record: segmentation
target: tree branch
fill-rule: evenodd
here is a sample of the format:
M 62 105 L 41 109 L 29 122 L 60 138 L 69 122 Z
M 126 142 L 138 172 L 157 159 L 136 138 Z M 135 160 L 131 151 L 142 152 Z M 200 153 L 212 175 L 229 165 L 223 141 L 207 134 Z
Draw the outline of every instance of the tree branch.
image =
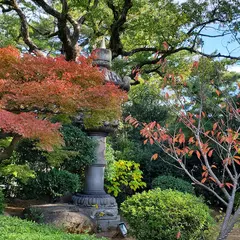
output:
M 218 54 L 207 54 L 202 52 L 195 49 L 194 48 L 194 47 L 195 42 L 191 47 L 181 47 L 174 49 L 162 50 L 164 51 L 159 51 L 160 57 L 149 60 L 146 60 L 141 62 L 137 64 L 135 68 L 137 69 L 141 69 L 143 66 L 148 65 L 153 65 L 157 63 L 161 60 L 164 60 L 166 57 L 178 52 L 185 51 L 187 51 L 191 53 L 195 53 L 209 58 L 224 58 L 234 60 L 240 60 L 240 57 L 236 57 L 234 56 L 217 53 Z M 137 73 L 131 73 L 131 78 L 134 78 L 136 74 Z
M 5 8 L 3 5 L 0 5 L 1 8 L 3 13 L 5 13 L 15 10 L 13 8 L 9 6 L 8 8 Z M 2 4 L 2 2 L 0 2 L 0 4 Z
M 122 55 L 125 56 L 130 56 L 138 52 L 156 52 L 158 51 L 156 47 L 140 47 L 142 48 L 137 48 L 130 51 L 122 51 Z
M 133 5 L 132 0 L 124 0 L 124 4 L 122 9 L 120 10 L 122 11 L 117 11 L 116 7 L 114 5 L 112 0 L 108 0 L 107 3 L 108 7 L 112 10 L 114 17 L 114 21 L 111 25 L 111 32 L 110 43 L 109 45 L 112 52 L 113 59 L 119 55 L 122 55 L 123 47 L 122 43 L 121 42 L 120 35 L 123 31 L 124 30 L 123 25 L 125 24 L 127 16 L 127 14 L 129 10 Z
M 207 21 L 200 23 L 196 24 L 192 27 L 190 29 L 187 33 L 187 35 L 190 35 L 196 28 L 200 27 L 204 27 L 208 24 L 218 22 L 224 23 L 227 22 L 218 18 L 214 18 L 212 19 L 211 19 Z
M 153 72 L 157 73 L 160 77 L 164 77 L 164 73 L 160 71 L 159 70 L 160 66 L 157 67 L 152 69 L 141 71 L 144 73 L 148 74 L 149 73 L 153 73 Z
M 32 25 L 28 23 L 29 28 L 30 27 L 39 34 L 43 36 L 47 36 L 45 37 L 50 38 L 56 36 L 57 36 L 59 31 L 54 32 L 50 33 L 50 31 L 46 32 L 45 33 L 40 31 L 40 30 L 36 28 Z
M 227 35 L 230 35 L 232 33 L 224 33 L 217 35 L 211 35 L 199 33 L 195 33 L 199 36 L 211 38 L 214 38 L 223 37 Z
M 196 179 L 188 170 L 183 163 L 184 162 L 178 161 L 178 157 L 174 157 L 173 155 L 168 153 L 168 151 L 167 151 L 163 148 L 161 144 L 155 141 L 155 144 L 159 146 L 167 155 L 180 164 L 181 167 L 184 171 L 190 178 L 194 183 L 204 188 L 210 192 L 214 195 L 226 206 L 228 206 L 228 202 L 227 202 L 221 197 L 213 190 L 209 187 L 205 185 Z
M 56 18 L 59 19 L 61 18 L 61 13 L 57 11 L 49 5 L 43 0 L 32 0 L 33 2 L 44 9 L 44 11 Z
M 17 0 L 12 0 L 11 3 L 11 7 L 15 10 L 18 15 L 20 19 L 21 25 L 21 35 L 25 43 L 29 48 L 29 52 L 33 52 L 37 55 L 40 56 L 44 55 L 43 54 L 37 46 L 37 45 L 34 44 L 30 37 L 27 20 L 26 17 L 22 11 L 19 7 L 16 1 Z

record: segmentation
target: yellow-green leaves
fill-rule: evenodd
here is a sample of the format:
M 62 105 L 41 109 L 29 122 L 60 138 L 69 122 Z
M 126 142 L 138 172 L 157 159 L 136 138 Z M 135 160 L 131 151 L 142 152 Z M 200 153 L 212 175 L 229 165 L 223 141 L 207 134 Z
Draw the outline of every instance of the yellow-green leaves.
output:
M 125 191 L 128 189 L 135 191 L 140 188 L 145 187 L 146 187 L 146 183 L 142 181 L 142 172 L 139 168 L 140 166 L 139 164 L 132 161 L 120 160 L 115 162 L 114 163 L 114 174 L 111 178 L 107 179 L 107 182 L 106 187 L 108 191 L 108 193 L 112 193 L 116 198 L 120 192 Z

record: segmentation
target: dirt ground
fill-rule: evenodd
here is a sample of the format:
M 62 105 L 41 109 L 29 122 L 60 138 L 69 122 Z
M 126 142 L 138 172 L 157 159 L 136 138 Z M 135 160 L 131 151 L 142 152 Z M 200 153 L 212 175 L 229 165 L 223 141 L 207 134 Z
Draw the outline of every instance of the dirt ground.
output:
M 240 229 L 239 228 L 235 229 L 237 228 L 233 229 L 233 230 L 228 238 L 228 240 L 239 240 L 240 238 Z

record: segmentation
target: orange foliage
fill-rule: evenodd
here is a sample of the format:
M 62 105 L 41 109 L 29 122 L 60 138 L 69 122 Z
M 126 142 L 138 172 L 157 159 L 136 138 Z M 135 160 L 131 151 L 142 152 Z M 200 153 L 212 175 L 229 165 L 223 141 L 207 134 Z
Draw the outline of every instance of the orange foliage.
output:
M 145 138 L 144 143 L 145 144 L 149 143 L 158 145 L 164 152 L 170 155 L 183 166 L 183 159 L 195 153 L 201 164 L 203 170 L 201 183 L 204 184 L 207 180 L 211 180 L 220 186 L 220 184 L 217 180 L 212 169 L 217 168 L 214 164 L 210 165 L 212 154 L 213 156 L 214 151 L 211 147 L 211 142 L 217 144 L 224 144 L 223 149 L 226 151 L 230 151 L 225 155 L 232 155 L 222 160 L 223 166 L 230 166 L 235 163 L 240 165 L 240 147 L 239 132 L 240 128 L 236 130 L 226 128 L 224 122 L 220 121 L 213 124 L 211 131 L 206 131 L 200 130 L 205 143 L 199 137 L 197 128 L 198 122 L 194 120 L 199 117 L 191 113 L 182 113 L 179 120 L 181 121 L 192 130 L 193 135 L 187 140 L 181 129 L 180 129 L 172 135 L 166 126 L 161 126 L 155 121 L 147 124 L 138 122 L 135 118 L 128 116 L 125 120 L 135 127 L 140 125 L 141 127 L 140 134 Z M 159 157 L 156 152 L 151 159 L 155 160 Z M 229 188 L 233 185 L 230 183 L 225 184 Z M 202 164 L 205 162 L 208 166 Z
M 0 49 L 0 130 L 7 133 L 16 134 L 29 138 L 36 138 L 40 140 L 41 146 L 47 149 L 51 149 L 51 145 L 62 144 L 62 140 L 57 130 L 60 125 L 52 124 L 46 120 L 41 120 L 44 118 L 51 119 L 51 115 L 62 114 L 69 116 L 73 116 L 79 111 L 95 112 L 113 111 L 112 117 L 118 119 L 121 112 L 121 105 L 126 98 L 126 93 L 121 90 L 113 84 L 104 84 L 104 73 L 97 68 L 92 66 L 91 60 L 83 57 L 79 57 L 76 62 L 66 62 L 63 57 L 52 58 L 50 57 L 36 57 L 29 54 L 25 54 L 21 55 L 19 51 L 12 47 L 8 47 Z M 33 116 L 32 112 L 36 113 Z
M 4 110 L 0 110 L 0 128 L 2 132 L 9 133 L 14 133 L 14 135 L 19 135 L 25 138 L 39 139 L 40 143 L 41 143 L 41 147 L 47 150 L 52 150 L 52 146 L 60 143 L 63 144 L 63 140 L 58 130 L 61 125 L 58 123 L 53 124 L 46 120 L 41 120 L 37 118 L 36 114 L 32 113 L 25 113 L 15 114 Z

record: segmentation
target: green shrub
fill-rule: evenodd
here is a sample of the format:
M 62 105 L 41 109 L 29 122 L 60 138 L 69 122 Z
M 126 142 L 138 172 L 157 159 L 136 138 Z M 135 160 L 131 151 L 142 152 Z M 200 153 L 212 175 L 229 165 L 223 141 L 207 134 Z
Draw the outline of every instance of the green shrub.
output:
M 54 151 L 50 152 L 43 151 L 36 147 L 37 141 L 35 140 L 23 139 L 18 145 L 16 151 L 11 159 L 7 162 L 7 166 L 0 166 L 0 180 L 9 187 L 4 190 L 5 196 L 9 197 L 26 198 L 38 198 L 40 194 L 52 197 L 61 195 L 66 190 L 60 192 L 56 191 L 54 186 L 53 192 L 50 188 L 49 190 L 50 185 L 44 186 L 49 177 L 52 182 L 53 180 L 52 174 L 46 176 L 46 169 L 58 168 L 74 174 L 78 174 L 81 180 L 77 179 L 77 186 L 81 183 L 84 177 L 84 169 L 95 161 L 95 150 L 96 142 L 92 139 L 78 127 L 71 125 L 65 125 L 61 128 L 61 132 L 64 138 L 65 145 L 60 149 L 54 149 Z M 80 187 L 73 187 L 76 185 L 74 182 L 74 186 L 69 188 L 70 183 L 66 183 L 69 192 L 77 191 Z M 47 189 L 46 194 L 44 194 L 44 189 Z M 0 141 L 0 149 L 3 144 Z M 70 180 L 72 181 L 73 177 L 70 176 Z M 37 179 L 28 179 L 35 177 Z M 74 175 L 76 180 L 76 175 Z
M 94 149 L 95 151 L 96 142 L 92 139 L 78 127 L 71 125 L 64 125 L 60 130 L 64 138 L 65 146 L 60 149 L 54 149 L 54 151 L 50 152 L 41 151 L 40 149 L 36 148 L 36 141 L 26 139 L 20 142 L 16 150 L 18 154 L 19 158 L 16 163 L 20 164 L 24 164 L 27 162 L 32 170 L 39 171 L 43 171 L 48 167 L 59 167 L 72 173 L 82 173 L 85 166 L 92 164 L 95 159 Z
M 132 232 L 137 240 L 170 240 L 175 239 L 179 231 L 181 234 L 181 240 L 197 240 L 204 239 L 204 233 L 210 226 L 213 220 L 209 213 L 209 208 L 194 195 L 186 193 L 182 193 L 178 191 L 156 189 L 137 194 L 126 200 L 121 206 L 122 213 L 129 224 Z
M 100 239 L 90 235 L 84 234 L 70 234 L 62 232 L 62 231 L 46 225 L 40 225 L 36 223 L 19 219 L 17 218 L 12 217 L 0 216 L 0 240 L 108 240 L 105 238 L 100 238 Z
M 62 134 L 63 134 L 65 143 L 65 147 L 62 149 L 70 153 L 74 152 L 78 153 L 74 156 L 70 154 L 70 157 L 66 158 L 65 159 L 61 165 L 61 169 L 62 169 L 66 170 L 72 173 L 82 173 L 84 176 L 84 171 L 83 171 L 85 167 L 91 164 L 95 161 L 95 152 L 96 142 L 78 127 L 71 125 L 64 125 L 61 130 Z
M 106 161 L 107 165 L 106 163 L 105 174 L 105 179 L 112 179 L 114 177 L 115 173 L 115 164 L 116 160 L 114 155 L 115 153 L 111 145 L 112 144 L 107 143 L 106 146 L 106 150 L 105 157 Z
M 4 197 L 1 187 L 0 188 L 0 214 L 2 214 L 4 209 Z
M 142 172 L 139 168 L 140 166 L 139 164 L 132 161 L 122 160 L 117 161 L 113 162 L 113 168 L 114 168 L 112 176 L 107 176 L 106 181 L 105 187 L 107 188 L 108 194 L 112 192 L 115 197 L 121 192 L 126 192 L 128 189 L 132 191 L 135 191 L 140 188 L 146 187 L 146 183 L 142 181 Z
M 193 190 L 192 184 L 180 178 L 178 178 L 171 176 L 169 176 L 163 175 L 156 178 L 152 181 L 152 188 L 161 188 L 162 190 L 169 189 L 177 190 L 178 191 L 188 193 L 194 193 L 194 188 Z
M 24 190 L 25 196 L 28 198 L 36 198 L 42 196 L 47 196 L 51 198 L 53 198 L 61 196 L 66 193 L 73 193 L 80 190 L 81 188 L 81 182 L 79 177 L 77 174 L 73 174 L 67 171 L 63 170 L 61 170 L 53 169 L 48 172 L 41 172 L 37 173 L 37 177 L 34 179 L 29 180 L 29 181 L 26 186 L 25 184 Z

